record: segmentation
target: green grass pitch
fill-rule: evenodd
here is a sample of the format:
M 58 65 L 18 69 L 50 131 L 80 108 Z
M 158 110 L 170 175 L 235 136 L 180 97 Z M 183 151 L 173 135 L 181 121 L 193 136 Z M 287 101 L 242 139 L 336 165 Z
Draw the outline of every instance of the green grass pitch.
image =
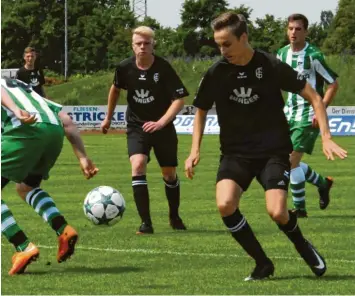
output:
M 241 200 L 241 210 L 248 220 L 267 253 L 274 260 L 276 275 L 269 280 L 258 282 L 243 282 L 244 277 L 248 275 L 254 267 L 254 263 L 235 242 L 226 231 L 215 205 L 214 185 L 219 156 L 218 136 L 205 136 L 202 147 L 202 157 L 193 182 L 183 177 L 183 164 L 190 148 L 191 136 L 179 136 L 179 174 L 181 181 L 181 215 L 189 228 L 188 232 L 175 232 L 168 226 L 167 205 L 162 178 L 154 156 L 148 167 L 148 181 L 151 199 L 152 217 L 156 234 L 149 236 L 137 236 L 135 232 L 140 223 L 133 199 L 131 186 L 130 167 L 127 155 L 125 135 L 84 135 L 89 154 L 101 170 L 95 179 L 86 181 L 82 176 L 70 146 L 67 142 L 50 179 L 42 184 L 43 189 L 52 195 L 58 207 L 67 219 L 78 231 L 80 236 L 76 252 L 69 261 L 61 264 L 56 263 L 57 242 L 55 234 L 30 207 L 15 195 L 13 183 L 3 191 L 3 196 L 18 222 L 33 242 L 40 246 L 41 254 L 39 260 L 28 266 L 26 274 L 12 277 L 7 275 L 14 250 L 3 236 L 1 247 L 2 294 L 32 295 L 105 294 L 257 294 L 355 294 L 355 254 L 354 250 L 355 218 L 354 210 L 355 204 L 355 137 L 336 138 L 349 152 L 348 160 L 327 161 L 321 151 L 320 140 L 317 144 L 314 155 L 304 159 L 319 172 L 335 178 L 330 207 L 324 211 L 319 210 L 317 192 L 314 186 L 307 184 L 306 189 L 309 218 L 298 221 L 305 235 L 327 259 L 328 270 L 324 277 L 316 278 L 295 251 L 291 244 L 267 215 L 262 189 L 255 181 Z M 87 192 L 98 185 L 109 185 L 121 191 L 126 200 L 127 208 L 122 221 L 111 227 L 92 225 L 84 216 L 82 204 Z M 289 196 L 289 207 L 292 202 Z

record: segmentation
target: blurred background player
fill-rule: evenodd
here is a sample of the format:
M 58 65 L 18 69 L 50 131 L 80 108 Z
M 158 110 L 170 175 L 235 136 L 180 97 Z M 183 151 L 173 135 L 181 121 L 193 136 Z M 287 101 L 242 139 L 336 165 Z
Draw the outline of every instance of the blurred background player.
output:
M 301 162 L 304 152 L 311 155 L 317 138 L 319 134 L 319 126 L 312 105 L 299 94 L 288 92 L 287 101 L 285 109 L 285 113 L 290 126 L 293 149 L 291 156 L 291 170 L 290 183 L 295 213 L 300 217 L 307 217 L 305 197 L 305 183 L 306 181 L 318 187 L 319 197 L 319 205 L 321 209 L 326 209 L 330 200 L 330 192 L 333 182 L 331 177 L 324 177 L 318 173 L 305 163 Z M 323 99 L 325 107 L 329 106 L 333 100 L 337 92 L 338 84 L 336 80 L 337 74 L 329 68 L 325 61 L 324 56 L 320 50 L 306 41 L 308 25 L 308 20 L 303 14 L 292 14 L 288 19 L 287 33 L 290 44 L 282 48 L 278 52 L 278 58 L 282 61 L 288 64 L 299 73 L 300 77 L 306 78 L 308 83 L 314 88 Z M 329 85 L 324 93 L 325 83 Z
M 150 150 L 153 148 L 162 173 L 165 186 L 165 190 L 169 205 L 169 217 L 171 228 L 178 230 L 185 230 L 186 228 L 179 215 L 180 195 L 180 183 L 176 171 L 178 163 L 177 157 L 178 143 L 177 135 L 173 122 L 176 116 L 182 109 L 184 105 L 184 97 L 188 96 L 188 92 L 173 68 L 167 61 L 153 53 L 154 43 L 154 32 L 150 27 L 140 26 L 133 31 L 132 44 L 134 55 L 122 61 L 116 69 L 114 79 L 108 95 L 108 110 L 107 115 L 101 126 L 102 132 L 106 134 L 111 124 L 111 120 L 121 89 L 127 90 L 127 110 L 126 114 L 127 128 L 127 140 L 128 150 L 132 171 L 132 184 L 135 203 L 142 222 L 136 234 L 154 233 L 150 212 L 149 195 L 146 174 L 146 168 L 149 161 Z
M 58 245 L 57 262 L 64 262 L 73 254 L 78 235 L 75 229 L 69 225 L 56 206 L 51 196 L 40 187 L 41 181 L 48 178 L 49 171 L 54 165 L 62 149 L 64 134 L 68 138 L 79 161 L 82 171 L 87 179 L 92 177 L 99 171 L 87 156 L 79 132 L 67 114 L 61 111 L 61 106 L 43 98 L 33 91 L 31 87 L 18 80 L 10 79 L 1 79 L 1 117 L 3 129 L 1 141 L 1 183 L 2 189 L 11 181 L 17 182 L 16 188 L 19 195 L 48 223 L 58 236 Z M 13 244 L 17 251 L 12 258 L 13 265 L 9 273 L 11 275 L 23 273 L 27 265 L 39 256 L 39 249 L 32 243 L 18 226 L 10 210 L 2 199 L 2 213 L 1 218 L 2 232 L 9 242 Z
M 36 62 L 37 58 L 37 54 L 34 48 L 30 47 L 26 47 L 24 51 L 23 57 L 26 64 L 18 70 L 16 74 L 16 78 L 22 81 L 31 86 L 36 93 L 43 97 L 46 97 L 43 86 L 45 83 L 45 79 L 43 71 Z

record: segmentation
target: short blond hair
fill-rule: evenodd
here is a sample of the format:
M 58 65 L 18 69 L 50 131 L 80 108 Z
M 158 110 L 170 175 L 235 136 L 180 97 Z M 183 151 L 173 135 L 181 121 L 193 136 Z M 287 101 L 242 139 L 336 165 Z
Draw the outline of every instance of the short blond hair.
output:
M 147 37 L 148 37 L 154 40 L 155 36 L 154 30 L 147 26 L 139 26 L 133 30 L 133 36 L 134 34 L 141 35 Z

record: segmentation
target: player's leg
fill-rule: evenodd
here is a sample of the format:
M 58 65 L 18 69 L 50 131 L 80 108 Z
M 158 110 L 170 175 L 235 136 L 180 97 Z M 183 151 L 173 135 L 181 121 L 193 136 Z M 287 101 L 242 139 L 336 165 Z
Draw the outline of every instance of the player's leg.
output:
M 300 161 L 303 156 L 303 152 L 292 151 L 290 158 L 291 163 L 290 180 L 290 187 L 292 196 L 293 206 L 293 210 L 299 218 L 307 217 L 306 205 L 305 196 L 305 176 L 303 171 L 300 165 Z
M 62 150 L 64 133 L 61 127 L 52 125 L 48 126 L 48 125 L 41 129 L 42 135 L 40 144 L 45 147 L 40 160 L 32 169 L 28 176 L 16 185 L 17 192 L 26 203 L 31 206 L 54 231 L 58 237 L 58 246 L 57 261 L 60 263 L 66 261 L 74 252 L 76 243 L 78 239 L 78 234 L 74 228 L 68 224 L 64 217 L 57 207 L 51 195 L 40 187 L 42 179 L 47 179 L 51 169 L 55 164 Z M 36 147 L 28 147 L 34 154 Z
M 312 184 L 318 187 L 319 197 L 319 205 L 321 210 L 326 209 L 329 204 L 330 200 L 330 190 L 332 187 L 333 183 L 333 179 L 330 177 L 324 177 L 311 168 L 308 164 L 307 164 L 301 161 L 300 166 L 304 172 L 305 176 L 307 182 Z
M 258 179 L 265 191 L 266 203 L 267 210 L 271 218 L 276 222 L 278 226 L 286 235 L 294 245 L 296 249 L 312 270 L 315 275 L 320 276 L 324 274 L 326 270 L 325 260 L 323 258 L 312 245 L 312 244 L 305 239 L 297 223 L 297 215 L 293 212 L 287 210 L 287 190 L 289 181 L 286 172 L 289 172 L 290 166 L 288 156 L 284 156 L 271 158 L 267 163 L 264 169 L 258 177 Z
M 299 218 L 307 217 L 306 205 L 305 196 L 305 186 L 306 180 L 305 175 L 300 165 L 301 160 L 306 149 L 306 145 L 305 141 L 307 140 L 307 129 L 300 127 L 296 125 L 296 126 L 291 127 L 291 138 L 293 146 L 293 150 L 290 157 L 291 164 L 290 181 L 290 186 L 293 202 L 294 207 L 294 211 Z
M 178 177 L 176 173 L 176 167 L 161 167 L 164 182 L 165 186 L 165 191 L 169 206 L 169 222 L 171 227 L 176 230 L 185 230 L 187 229 L 181 218 L 179 214 L 180 200 L 180 182 Z
M 182 221 L 179 214 L 180 198 L 180 182 L 176 170 L 178 163 L 177 157 L 178 141 L 176 131 L 174 126 L 168 126 L 162 130 L 154 133 L 153 136 L 153 146 L 156 157 L 161 169 L 165 186 L 165 191 L 169 206 L 169 220 L 172 228 L 178 230 L 186 230 L 186 227 Z
M 8 184 L 10 180 L 15 182 L 23 179 L 34 164 L 38 159 L 38 155 L 31 152 L 26 148 L 30 145 L 34 145 L 37 140 L 37 136 L 28 132 L 29 128 L 25 126 L 2 133 L 1 166 L 1 177 L 2 189 Z M 14 245 L 17 251 L 13 257 L 12 260 L 13 265 L 9 273 L 11 275 L 22 273 L 30 262 L 34 260 L 38 257 L 39 253 L 38 249 L 30 242 L 24 233 L 17 224 L 11 212 L 2 199 L 1 222 L 2 220 L 2 232 L 8 240 L 8 241 Z M 37 151 L 41 154 L 41 147 L 37 147 Z
M 12 213 L 4 201 L 1 198 L 1 223 L 2 233 L 11 244 L 15 247 L 16 251 L 12 258 L 12 267 L 9 272 L 9 276 L 10 275 L 20 274 L 24 272 L 28 264 L 37 259 L 39 255 L 39 250 L 34 244 L 30 242 L 26 235 L 18 225 Z M 2 189 L 3 187 L 3 177 L 2 179 Z
M 274 267 L 271 261 L 266 255 L 243 214 L 239 211 L 239 203 L 242 192 L 247 190 L 247 189 L 254 177 L 254 173 L 250 169 L 250 165 L 247 160 L 240 159 L 226 156 L 222 156 L 217 176 L 216 195 L 216 203 L 223 221 L 232 236 L 253 259 L 255 260 L 256 266 L 252 273 L 244 280 L 256 280 L 266 278 L 273 274 L 274 270 Z
M 136 234 L 151 234 L 154 232 L 150 213 L 150 207 L 149 194 L 146 173 L 147 164 L 149 160 L 150 144 L 150 135 L 143 132 L 141 128 L 136 128 L 128 127 L 127 132 L 127 140 L 128 152 L 130 160 L 132 173 L 132 188 L 137 210 L 141 220 L 141 224 Z
M 304 163 L 300 163 L 300 167 L 305 175 L 306 181 L 311 182 L 316 185 L 317 185 L 319 194 L 319 204 L 321 209 L 325 209 L 329 205 L 330 199 L 330 189 L 332 188 L 333 182 L 332 178 L 330 177 L 325 178 L 314 171 Z M 319 133 L 319 129 L 308 126 L 301 129 L 301 134 L 299 140 L 300 145 L 298 150 L 311 155 L 314 149 L 315 143 L 318 137 Z

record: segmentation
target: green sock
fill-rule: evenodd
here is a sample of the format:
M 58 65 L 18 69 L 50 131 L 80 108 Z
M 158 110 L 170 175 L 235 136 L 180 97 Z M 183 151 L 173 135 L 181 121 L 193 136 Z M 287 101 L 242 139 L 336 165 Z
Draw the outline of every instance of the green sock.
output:
M 300 182 L 302 183 L 294 184 L 291 183 L 290 186 L 292 194 L 293 204 L 295 209 L 296 209 L 306 210 L 305 191 L 305 182 Z
M 325 187 L 327 184 L 326 180 L 323 176 L 319 174 L 308 165 L 308 164 L 301 162 L 300 165 L 305 174 L 306 180 L 307 182 L 312 184 L 318 187 Z
M 56 233 L 58 236 L 62 233 L 67 223 L 66 221 L 57 208 L 53 200 L 48 193 L 44 191 L 40 188 L 35 188 L 26 195 L 26 201 L 29 205 L 33 207 L 36 212 L 47 222 Z
M 13 244 L 17 251 L 22 251 L 26 249 L 30 242 L 15 220 L 12 213 L 8 207 L 2 199 L 1 201 L 1 221 L 2 233 L 6 238 L 9 242 Z

